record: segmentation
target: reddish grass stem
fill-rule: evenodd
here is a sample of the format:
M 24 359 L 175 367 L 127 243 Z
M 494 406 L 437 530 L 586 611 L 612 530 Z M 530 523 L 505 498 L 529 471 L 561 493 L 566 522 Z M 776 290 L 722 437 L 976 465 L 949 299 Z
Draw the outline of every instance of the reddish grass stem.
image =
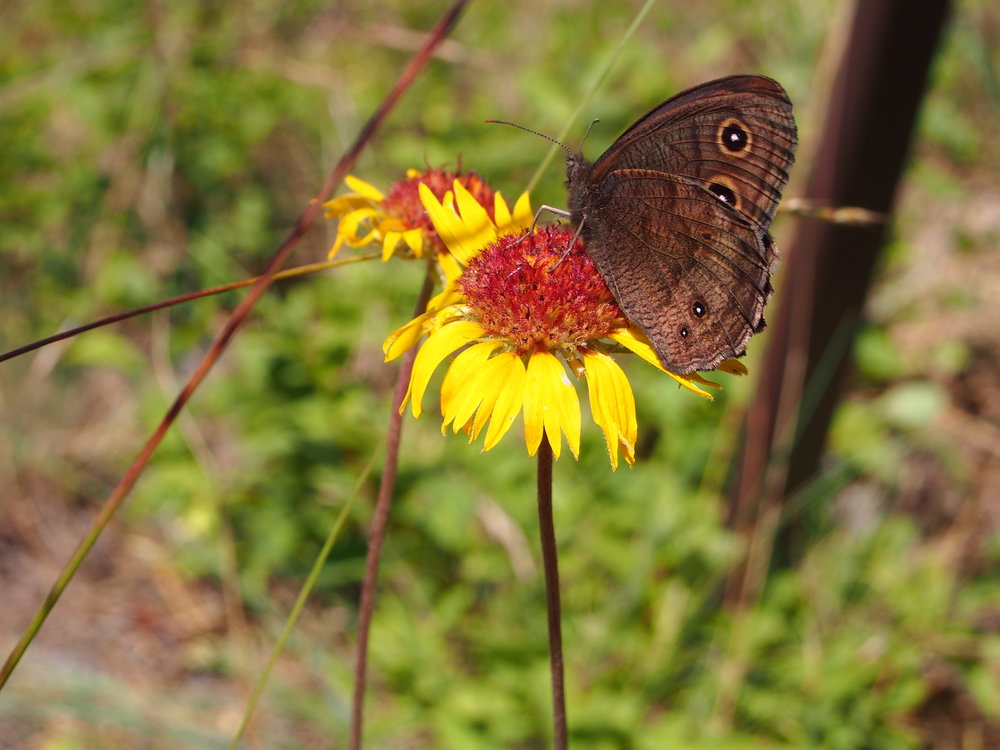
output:
M 561 610 L 557 552 L 552 507 L 552 479 L 553 457 L 547 436 L 543 435 L 538 452 L 537 498 L 540 537 L 545 580 L 553 712 L 553 746 L 555 750 L 567 750 L 567 733 L 561 624 Z
M 367 682 L 367 665 L 368 643 L 373 612 L 381 550 L 385 536 L 398 463 L 398 456 L 402 430 L 402 403 L 408 388 L 413 365 L 418 348 L 413 346 L 403 357 L 397 378 L 386 439 L 386 453 L 369 536 L 365 570 L 360 597 L 357 630 L 356 657 L 350 731 L 350 750 L 360 750 L 362 746 L 364 700 Z M 415 306 L 414 317 L 423 313 L 426 309 L 434 283 L 433 267 L 428 264 L 428 270 Z
M 63 340 L 71 338 L 94 329 L 126 320 L 133 317 L 167 308 L 206 297 L 253 285 L 260 277 L 258 276 L 206 289 L 188 293 L 108 316 L 55 334 L 0 354 L 0 363 Z M 272 280 L 296 277 L 363 260 L 369 260 L 381 257 L 379 252 L 304 265 L 288 269 L 275 273 Z
M 167 411 L 160 423 L 102 507 L 87 533 L 57 578 L 46 598 L 0 670 L 0 690 L 4 686 L 36 634 L 44 623 L 78 568 L 137 481 L 155 451 L 187 402 L 210 371 L 250 312 L 289 257 L 303 235 L 322 209 L 322 204 L 344 178 L 365 146 L 369 143 L 392 109 L 429 61 L 434 51 L 454 25 L 468 0 L 457 0 L 445 12 L 428 36 L 422 48 L 413 56 L 389 93 L 366 123 L 346 154 L 340 160 L 317 195 L 302 213 L 278 250 L 273 256 L 264 274 L 258 278 L 226 323 L 188 381 Z

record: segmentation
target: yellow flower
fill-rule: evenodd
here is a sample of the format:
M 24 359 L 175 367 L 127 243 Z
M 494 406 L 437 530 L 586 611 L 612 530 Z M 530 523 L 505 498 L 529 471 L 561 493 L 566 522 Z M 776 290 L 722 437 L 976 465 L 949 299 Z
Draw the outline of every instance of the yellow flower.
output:
M 439 169 L 429 169 L 423 172 L 411 169 L 406 171 L 406 178 L 393 184 L 386 194 L 371 184 L 351 175 L 344 180 L 352 192 L 333 199 L 324 204 L 326 218 L 340 218 L 335 242 L 327 257 L 332 258 L 344 243 L 355 248 L 375 243 L 382 245 L 382 259 L 386 260 L 398 251 L 417 258 L 423 257 L 431 250 L 441 253 L 445 252 L 445 247 L 435 231 L 419 198 L 419 185 L 425 185 L 439 198 L 443 198 L 455 180 L 459 180 L 483 205 L 492 208 L 495 193 L 490 186 L 472 172 L 462 174 Z
M 427 311 L 392 334 L 383 345 L 387 361 L 416 345 L 423 333 L 429 336 L 416 355 L 408 396 L 414 416 L 422 414 L 422 399 L 435 368 L 455 352 L 441 386 L 442 432 L 464 430 L 473 441 L 486 429 L 483 451 L 493 448 L 523 410 L 525 442 L 529 455 L 535 455 L 544 434 L 558 458 L 564 434 L 573 456 L 579 454 L 581 411 L 578 396 L 568 373 L 587 380 L 591 415 L 604 434 L 613 469 L 618 467 L 619 450 L 629 465 L 633 465 L 637 427 L 634 396 L 627 378 L 610 354 L 619 344 L 665 372 L 644 333 L 626 320 L 600 275 L 578 242 L 567 251 L 574 234 L 564 228 L 546 227 L 525 234 L 532 218 L 526 195 L 511 213 L 501 198 L 495 202 L 495 221 L 458 181 L 442 200 L 423 185 L 419 195 L 442 241 L 465 270 L 449 277 L 445 290 L 430 302 Z M 696 383 L 716 386 L 697 375 L 684 377 L 668 372 L 680 385 L 711 399 Z

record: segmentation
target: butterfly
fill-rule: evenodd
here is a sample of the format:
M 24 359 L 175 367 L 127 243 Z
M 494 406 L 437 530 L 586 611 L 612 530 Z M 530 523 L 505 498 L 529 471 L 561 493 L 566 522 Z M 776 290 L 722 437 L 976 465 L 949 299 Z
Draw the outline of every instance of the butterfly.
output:
M 570 221 L 624 313 L 644 329 L 665 369 L 678 374 L 713 369 L 726 359 L 744 355 L 749 338 L 764 328 L 763 310 L 772 290 L 770 281 L 778 256 L 768 232 L 793 162 L 797 137 L 791 102 L 780 84 L 763 76 L 739 75 L 711 81 L 681 92 L 652 109 L 629 128 L 593 163 L 570 151 L 566 175 Z

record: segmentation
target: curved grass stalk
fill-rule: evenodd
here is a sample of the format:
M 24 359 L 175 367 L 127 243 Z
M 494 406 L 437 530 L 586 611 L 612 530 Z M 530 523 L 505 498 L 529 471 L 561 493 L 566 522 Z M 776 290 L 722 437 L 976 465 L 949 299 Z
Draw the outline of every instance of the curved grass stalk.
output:
M 383 439 L 373 452 L 371 457 L 359 476 L 353 491 L 339 513 L 306 579 L 286 620 L 283 628 L 259 677 L 249 698 L 239 727 L 228 746 L 230 750 L 236 750 L 248 727 L 263 691 L 277 661 L 297 621 L 325 563 L 353 507 L 363 485 L 369 476 L 379 453 L 385 443 Z
M 635 15 L 631 23 L 619 40 L 617 45 L 600 70 L 583 93 L 577 106 L 556 138 L 556 141 L 564 142 L 569 132 L 606 78 L 625 46 L 645 17 L 656 0 L 647 0 Z M 525 192 L 531 193 L 560 148 L 559 144 L 553 142 L 525 188 Z

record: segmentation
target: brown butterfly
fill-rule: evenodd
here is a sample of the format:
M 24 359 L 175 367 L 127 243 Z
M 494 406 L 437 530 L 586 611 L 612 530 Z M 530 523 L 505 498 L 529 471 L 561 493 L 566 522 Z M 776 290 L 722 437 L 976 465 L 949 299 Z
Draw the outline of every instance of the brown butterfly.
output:
M 664 368 L 679 374 L 712 369 L 726 359 L 743 355 L 750 337 L 764 328 L 763 309 L 772 291 L 770 279 L 778 255 L 768 231 L 792 164 L 797 138 L 791 104 L 780 84 L 763 76 L 743 75 L 718 79 L 684 91 L 658 105 L 629 128 L 594 164 L 571 152 L 567 165 L 567 184 L 571 221 L 622 310 L 645 330 Z

